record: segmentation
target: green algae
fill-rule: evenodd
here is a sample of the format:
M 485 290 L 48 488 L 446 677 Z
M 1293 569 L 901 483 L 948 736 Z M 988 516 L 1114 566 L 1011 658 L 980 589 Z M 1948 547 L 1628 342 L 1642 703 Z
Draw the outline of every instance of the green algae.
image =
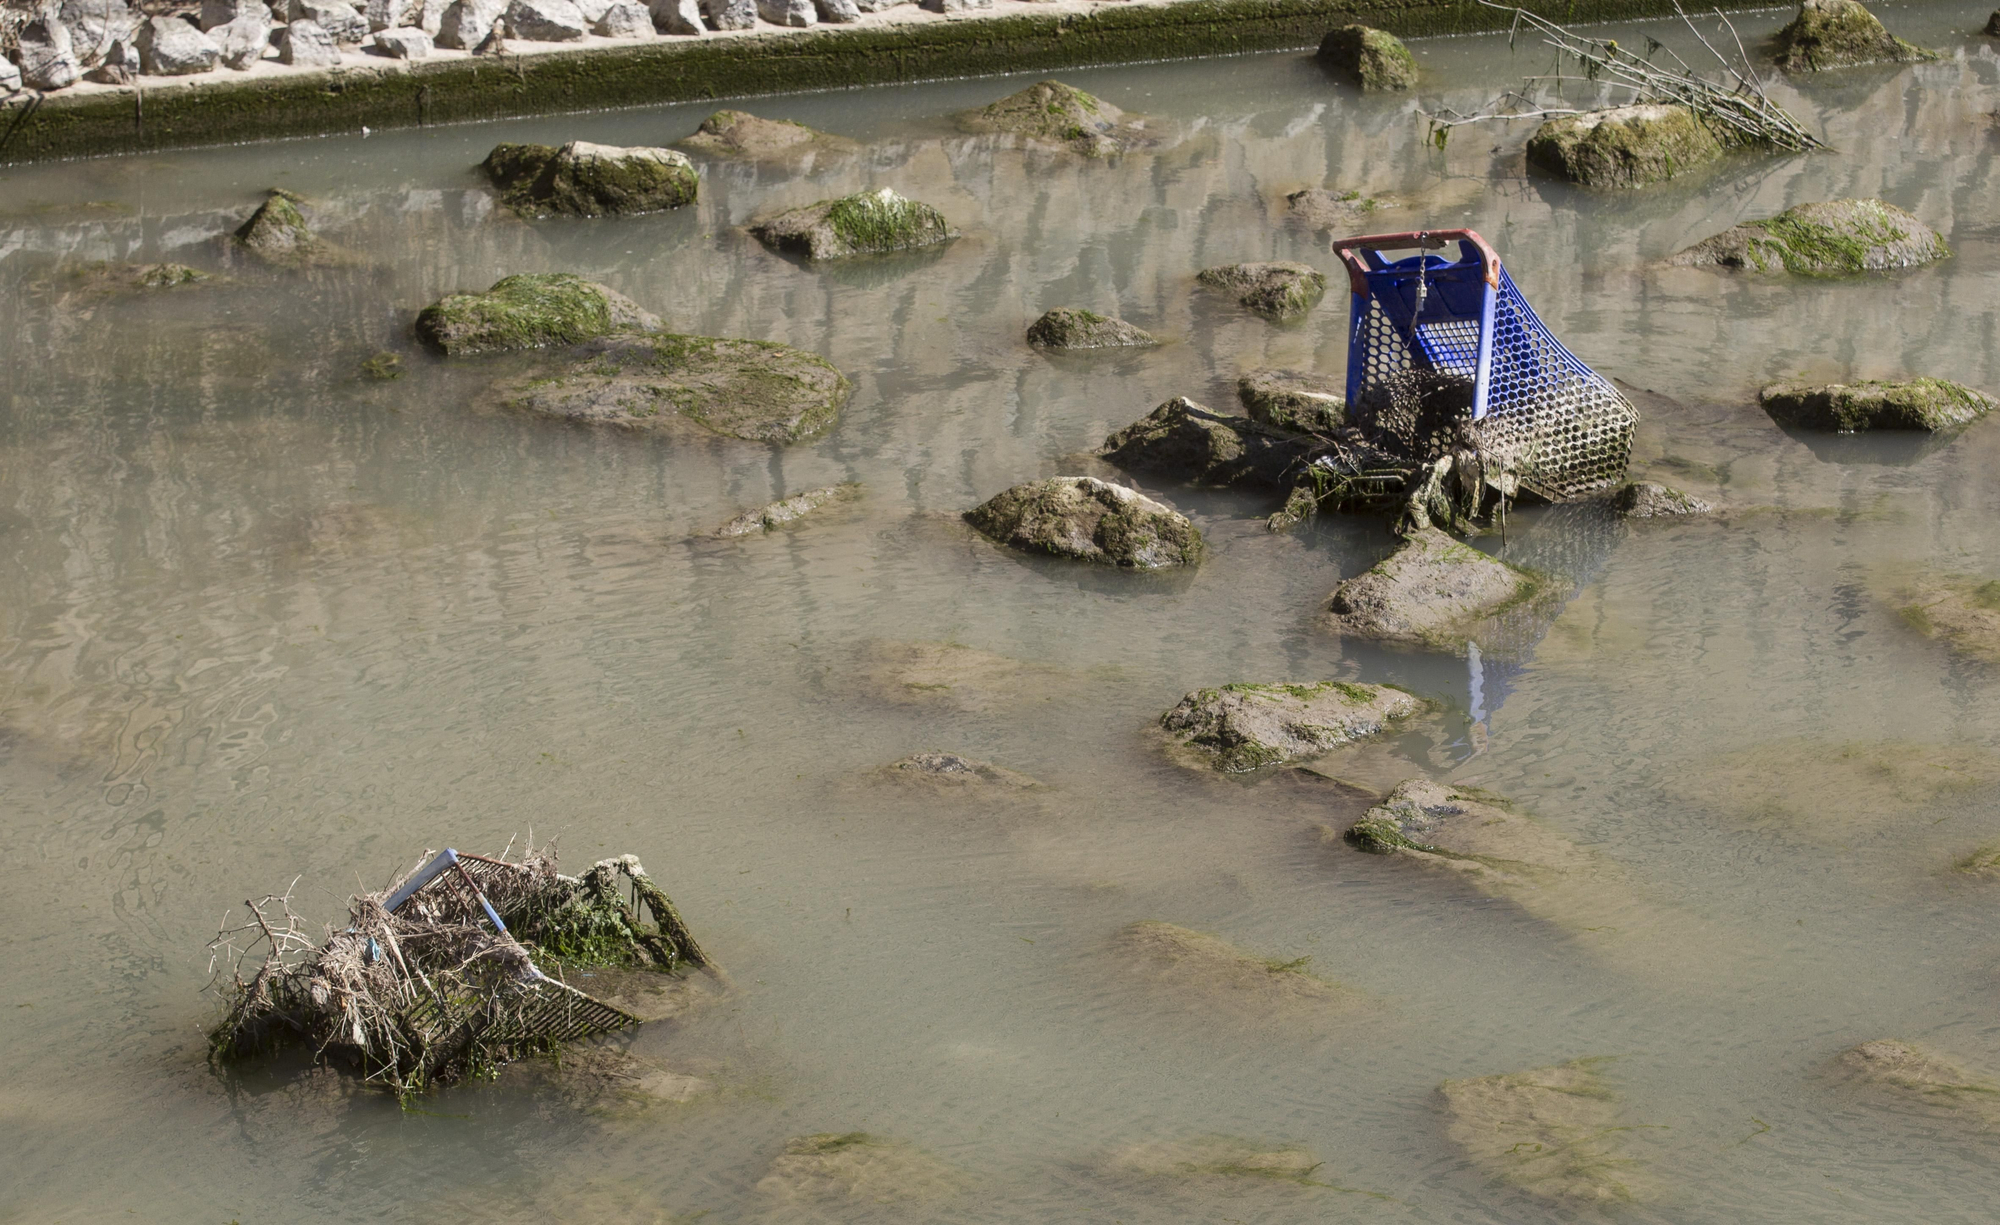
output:
M 571 274 L 520 274 L 502 279 L 483 293 L 450 295 L 420 313 L 415 324 L 418 337 L 428 345 L 450 355 L 461 355 L 580 342 L 604 335 L 616 327 L 609 298 L 600 286 Z
M 1327 33 L 1318 47 L 1318 58 L 1363 92 L 1410 90 L 1417 84 L 1418 70 L 1414 56 L 1402 42 L 1387 31 L 1358 24 L 1350 24 Z

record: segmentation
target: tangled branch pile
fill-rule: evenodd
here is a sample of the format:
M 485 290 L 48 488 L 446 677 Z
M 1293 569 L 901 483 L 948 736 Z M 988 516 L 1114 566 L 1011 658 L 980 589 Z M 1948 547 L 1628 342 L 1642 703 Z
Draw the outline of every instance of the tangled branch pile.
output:
M 1736 48 L 1733 60 L 1715 47 L 1676 2 L 1675 10 L 1688 29 L 1723 67 L 1722 81 L 1707 80 L 1667 46 L 1647 35 L 1644 57 L 1612 40 L 1584 37 L 1524 9 L 1482 0 L 1481 5 L 1513 13 L 1510 43 L 1526 27 L 1557 52 L 1553 73 L 1526 79 L 1527 91 L 1511 91 L 1475 113 L 1464 114 L 1447 107 L 1428 115 L 1430 139 L 1442 149 L 1452 127 L 1492 119 L 1526 119 L 1585 113 L 1578 109 L 1541 106 L 1533 95 L 1551 84 L 1560 99 L 1564 86 L 1579 81 L 1568 69 L 1579 69 L 1582 82 L 1605 84 L 1630 91 L 1629 103 L 1656 103 L 1684 106 L 1727 143 L 1803 153 L 1826 146 L 1767 95 L 1731 23 L 1716 9 Z M 1655 62 L 1663 54 L 1671 63 Z
M 225 1017 L 209 1036 L 212 1054 L 226 1058 L 295 1045 L 309 1047 L 317 1061 L 345 1065 L 405 1097 L 494 1067 L 508 1059 L 641 1022 L 640 1018 L 571 988 L 536 965 L 635 967 L 666 971 L 711 965 L 669 900 L 631 855 L 600 861 L 579 878 L 559 874 L 551 846 L 515 862 L 447 852 L 423 859 L 386 890 L 350 899 L 350 922 L 315 945 L 292 908 L 291 891 L 250 902 L 248 921 L 223 927 L 211 944 L 212 985 L 229 1003 Z

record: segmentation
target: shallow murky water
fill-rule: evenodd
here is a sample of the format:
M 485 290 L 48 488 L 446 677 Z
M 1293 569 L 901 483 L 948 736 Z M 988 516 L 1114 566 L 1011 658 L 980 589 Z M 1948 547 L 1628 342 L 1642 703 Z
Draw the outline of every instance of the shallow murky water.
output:
M 1158 149 L 1094 165 L 952 134 L 944 116 L 1019 88 L 1009 79 L 775 99 L 753 107 L 866 141 L 865 153 L 792 171 L 709 164 L 699 206 L 656 218 L 524 224 L 497 217 L 471 166 L 500 138 L 656 143 L 686 135 L 708 108 L 677 107 L 0 171 L 0 1002 L 10 1023 L 0 1051 L 0 1219 L 642 1221 L 795 1216 L 756 1185 L 793 1135 L 863 1130 L 910 1142 L 952 1167 L 928 1202 L 825 1209 L 837 1219 L 1522 1221 L 1610 1214 L 1638 1222 L 1988 1220 L 1997 1184 L 1990 1133 L 1858 1102 L 1828 1079 L 1828 1060 L 1857 1041 L 1897 1035 L 2000 1070 L 1995 887 L 1951 874 L 1953 859 L 2000 836 L 2000 702 L 1989 674 L 1911 632 L 1890 597 L 1919 569 L 2000 576 L 2000 426 L 1941 444 L 1790 437 L 1753 405 L 1761 381 L 1931 373 L 1998 390 L 2000 63 L 1971 6 L 1882 9 L 1893 29 L 1949 57 L 1779 89 L 1841 152 L 1730 165 L 1690 181 L 1604 198 L 1523 175 L 1524 127 L 1461 132 L 1435 155 L 1409 100 L 1357 100 L 1298 54 L 1064 73 L 1154 123 Z M 1370 228 L 1471 225 L 1492 239 L 1539 313 L 1587 361 L 1649 394 L 1636 469 L 1737 508 L 1717 521 L 1625 528 L 1563 511 L 1518 516 L 1505 549 L 1582 584 L 1528 659 L 1489 667 L 1342 645 L 1311 628 L 1318 600 L 1387 549 L 1381 526 L 1357 519 L 1271 536 L 1260 500 L 1135 481 L 1191 513 L 1216 547 L 1194 576 L 1157 580 L 1019 558 L 972 537 L 956 514 L 1015 481 L 1082 469 L 1101 438 L 1177 393 L 1228 408 L 1238 373 L 1264 365 L 1344 368 L 1345 296 L 1278 328 L 1198 293 L 1193 272 L 1239 258 L 1301 258 L 1333 271 L 1323 239 L 1284 217 L 1284 193 L 1320 184 L 1398 197 Z M 723 1003 L 629 1039 L 633 1052 L 718 1086 L 687 1103 L 597 1102 L 522 1068 L 404 1110 L 332 1078 L 204 1065 L 206 941 L 225 907 L 293 879 L 318 920 L 433 845 L 489 850 L 558 834 L 568 863 L 637 852 L 734 978 Z M 538 269 L 585 272 L 631 295 L 679 330 L 780 340 L 828 355 L 857 387 L 838 427 L 801 447 L 639 437 L 518 419 L 484 403 L 485 375 L 410 348 L 413 312 L 443 293 Z M 1381 786 L 1423 772 L 1510 794 L 1608 865 L 1578 896 L 1515 907 L 1324 840 L 1360 811 L 1349 790 L 1292 776 L 1223 782 L 1168 763 L 1147 729 L 1185 690 L 1232 680 L 1399 680 L 1454 707 L 1432 730 L 1321 765 Z M 1445 1136 L 1439 1082 L 1601 1056 L 1630 1123 L 1636 1206 L 1551 1209 L 1482 1175 Z M 1822 285 L 1651 266 L 1728 224 L 1812 199 L 1878 194 L 1935 224 L 1958 254 L 1935 269 Z M 1319 1019 L 1256 1015 L 1132 976 L 1115 937 L 1147 918 L 1213 932 L 1372 997 Z M 937 204 L 966 235 L 933 260 L 816 272 L 768 254 L 736 228 L 755 215 L 877 184 Z M 217 241 L 273 183 L 308 195 L 360 267 L 284 279 L 224 267 Z M 1126 1159 L 1212 1135 L 1303 1146 L 1324 1163 L 1309 1180 L 1145 1178 Z M 1019 798 L 929 797 L 872 782 L 876 766 L 928 747 L 987 758 L 1047 784 Z M 1172 340 L 1158 351 L 1056 361 L 1020 343 L 1027 322 L 1060 303 L 1110 308 Z M 865 498 L 798 529 L 734 544 L 692 538 L 748 506 L 831 481 L 861 481 Z M 1415 44 L 1463 107 L 1543 65 L 1482 37 Z M 939 640 L 1016 660 L 957 690 L 911 690 L 881 675 L 891 644 Z M 171 259 L 232 273 L 232 282 L 139 297 L 92 291 L 88 262 Z M 363 358 L 403 350 L 403 379 L 363 381 Z

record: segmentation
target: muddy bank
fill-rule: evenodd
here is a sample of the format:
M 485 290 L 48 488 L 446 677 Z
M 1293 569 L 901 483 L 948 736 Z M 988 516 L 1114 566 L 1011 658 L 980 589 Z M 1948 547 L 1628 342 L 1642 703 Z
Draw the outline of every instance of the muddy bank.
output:
M 1358 21 L 1408 37 L 1506 28 L 1507 13 L 1474 6 L 1380 0 L 1190 0 L 1098 6 L 1073 0 L 1050 4 L 997 0 L 989 16 L 942 15 L 903 4 L 837 29 L 718 31 L 699 36 L 629 42 L 598 40 L 583 46 L 510 42 L 506 62 L 441 52 L 416 61 L 350 54 L 328 69 L 294 69 L 271 64 L 256 72 L 145 79 L 143 96 L 132 86 L 78 86 L 47 97 L 18 94 L 0 106 L 0 164 L 127 152 L 499 118 L 1035 70 L 1316 46 L 1330 28 Z M 1672 13 L 1662 0 L 1589 0 L 1572 5 L 1531 6 L 1574 24 Z

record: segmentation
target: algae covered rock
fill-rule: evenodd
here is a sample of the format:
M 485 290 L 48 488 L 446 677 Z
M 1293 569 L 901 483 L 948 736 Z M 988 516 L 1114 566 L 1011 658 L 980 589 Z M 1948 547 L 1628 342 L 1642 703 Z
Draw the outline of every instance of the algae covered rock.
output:
M 302 209 L 302 198 L 281 189 L 270 189 L 265 201 L 233 235 L 240 247 L 266 263 L 287 268 L 334 261 L 338 254 L 314 234 Z
M 1089 157 L 1105 157 L 1122 153 L 1140 140 L 1139 129 L 1127 123 L 1125 113 L 1111 104 L 1058 81 L 1049 80 L 1038 83 L 987 106 L 958 115 L 958 124 L 967 131 L 1016 134 L 1032 142 L 1059 145 Z
M 573 140 L 559 148 L 535 144 L 500 144 L 492 150 L 481 165 L 509 208 L 526 217 L 564 215 L 588 217 L 645 213 L 677 208 L 696 200 L 699 177 L 688 157 L 673 150 L 648 147 L 617 147 Z
M 1129 488 L 1090 477 L 1059 477 L 1015 486 L 966 513 L 966 520 L 982 533 L 999 542 L 1026 551 L 1128 568 L 1148 570 L 1197 565 L 1205 549 L 1200 532 L 1180 513 Z
M 1288 261 L 1273 261 L 1224 265 L 1203 270 L 1196 278 L 1202 285 L 1233 294 L 1241 305 L 1274 320 L 1285 320 L 1299 317 L 1311 310 L 1324 294 L 1326 283 L 1324 275 L 1307 265 Z
M 750 227 L 750 233 L 775 250 L 799 254 L 815 261 L 924 248 L 947 242 L 959 236 L 934 207 L 902 197 L 888 187 L 794 209 Z
M 171 289 L 213 280 L 212 275 L 186 265 L 169 262 L 142 267 L 135 274 L 132 282 L 135 287 L 143 289 Z
M 1947 431 L 1964 426 L 1996 408 L 1996 399 L 1948 380 L 1919 378 L 1899 382 L 1865 381 L 1853 384 L 1807 385 L 1792 383 L 1771 384 L 1760 391 L 1759 403 L 1777 423 L 1803 429 L 1849 433 L 1884 430 Z
M 536 415 L 641 430 L 671 430 L 689 422 L 717 434 L 753 441 L 791 444 L 831 427 L 851 387 L 846 377 L 820 356 L 775 342 L 656 333 L 607 335 L 580 345 L 564 367 L 515 388 L 507 403 Z
M 1835 1062 L 1835 1074 L 1850 1086 L 1887 1105 L 1940 1118 L 1955 1118 L 1985 1128 L 2000 1122 L 2000 1082 L 1971 1073 L 1943 1056 L 1910 1042 L 1892 1038 L 1869 1041 L 1843 1052 Z
M 658 328 L 659 320 L 620 293 L 570 274 L 521 274 L 504 278 L 482 293 L 449 295 L 420 313 L 414 326 L 419 339 L 437 351 L 453 356 L 583 342 L 618 330 Z
M 1542 1198 L 1573 1203 L 1611 1203 L 1646 1198 L 1649 1188 L 1638 1178 L 1637 1164 L 1627 1149 L 1634 1130 L 1623 1117 L 1616 1095 L 1604 1081 L 1601 1057 L 1514 1073 L 1445 1081 L 1439 1088 L 1447 1115 L 1447 1136 L 1489 1176 Z
M 1244 486 L 1287 490 L 1299 466 L 1307 459 L 1316 440 L 1241 417 L 1219 415 L 1186 397 L 1178 397 L 1160 405 L 1146 417 L 1110 435 L 1097 453 L 1109 462 L 1126 469 L 1168 475 L 1194 484 L 1214 486 Z
M 1269 766 L 1294 763 L 1384 731 L 1393 723 L 1423 710 L 1427 704 L 1405 692 L 1385 686 L 1331 681 L 1311 683 L 1233 684 L 1191 692 L 1159 720 L 1163 729 L 1195 758 L 1225 772 L 1245 772 Z
M 858 147 L 855 143 L 791 121 L 770 120 L 739 110 L 721 110 L 705 119 L 694 134 L 677 143 L 683 148 L 716 156 L 752 159 L 789 158 L 814 150 L 845 151 Z
M 1418 73 L 1414 57 L 1402 42 L 1388 32 L 1353 23 L 1330 31 L 1321 41 L 1317 54 L 1319 60 L 1350 83 L 1365 91 L 1403 91 L 1416 87 Z
M 1898 602 L 1904 620 L 1927 637 L 1943 642 L 1962 656 L 1988 663 L 2000 663 L 2000 581 L 1957 575 L 1924 575 L 1900 592 Z
M 808 1134 L 788 1141 L 782 1154 L 775 1158 L 757 1188 L 761 1195 L 787 1203 L 876 1205 L 931 1202 L 951 1197 L 962 1189 L 962 1176 L 942 1161 L 907 1144 L 862 1132 Z
M 1147 332 L 1125 321 L 1097 314 L 1086 309 L 1064 307 L 1047 311 L 1027 330 L 1027 343 L 1040 347 L 1062 349 L 1088 349 L 1155 346 L 1159 342 Z
M 1301 1008 L 1313 1010 L 1351 1008 L 1365 1001 L 1361 993 L 1306 972 L 1310 958 L 1284 960 L 1262 957 L 1242 949 L 1217 936 L 1158 921 L 1136 922 L 1118 933 L 1113 952 L 1135 973 L 1173 987 L 1186 1002 L 1219 1004 L 1265 1014 Z
M 1288 212 L 1311 226 L 1323 229 L 1346 228 L 1379 209 L 1391 207 L 1397 202 L 1386 197 L 1368 196 L 1356 189 L 1338 191 L 1322 188 L 1308 188 L 1288 193 L 1285 197 Z
M 821 508 L 857 494 L 860 488 L 854 485 L 839 485 L 809 490 L 745 512 L 732 519 L 712 534 L 719 538 L 732 538 L 750 535 L 763 535 L 792 523 Z
M 994 764 L 947 752 L 923 752 L 895 762 L 883 769 L 885 778 L 900 784 L 950 790 L 989 788 L 1012 790 L 1033 788 L 1041 785 L 1030 777 Z
M 1772 49 L 1775 62 L 1782 71 L 1796 73 L 1872 63 L 1919 62 L 1938 58 L 1936 53 L 1913 45 L 1891 35 L 1880 22 L 1859 0 L 1804 0 L 1796 17 L 1774 37 Z
M 1545 121 L 1527 143 L 1527 162 L 1568 181 L 1592 187 L 1634 187 L 1668 179 L 1683 171 L 1718 159 L 1724 154 L 1724 142 L 1686 106 L 1653 103 L 1555 117 Z
M 1421 778 L 1405 780 L 1345 833 L 1346 842 L 1365 853 L 1398 856 L 1434 868 L 1445 869 L 1471 879 L 1483 891 L 1506 897 L 1521 888 L 1536 888 L 1548 878 L 1592 866 L 1592 857 L 1552 830 L 1495 798 L 1474 790 L 1450 787 Z
M 1631 482 L 1616 490 L 1610 500 L 1613 509 L 1625 518 L 1644 519 L 1708 514 L 1713 508 L 1709 503 L 1666 485 L 1653 482 Z
M 1783 270 L 1802 275 L 1833 275 L 1919 266 L 1949 257 L 1952 252 L 1940 235 L 1906 211 L 1875 199 L 1848 199 L 1799 205 L 1773 218 L 1743 223 L 1675 255 L 1669 262 L 1677 266 L 1721 266 L 1766 271 Z
M 1322 627 L 1338 634 L 1394 643 L 1460 651 L 1469 637 L 1476 637 L 1479 623 L 1537 596 L 1545 587 L 1545 580 L 1461 543 L 1440 530 L 1431 527 L 1412 533 L 1395 553 L 1365 573 L 1342 582 L 1331 595 L 1321 620 Z
M 1296 370 L 1270 369 L 1254 371 L 1238 382 L 1238 398 L 1253 421 L 1300 433 L 1328 434 L 1348 423 L 1344 377 Z

